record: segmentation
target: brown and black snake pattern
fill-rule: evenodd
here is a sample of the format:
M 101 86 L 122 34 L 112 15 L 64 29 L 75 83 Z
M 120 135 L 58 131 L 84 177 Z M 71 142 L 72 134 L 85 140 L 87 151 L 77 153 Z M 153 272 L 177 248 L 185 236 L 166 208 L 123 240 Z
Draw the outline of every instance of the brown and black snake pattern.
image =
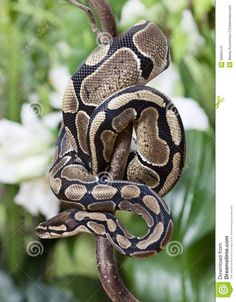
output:
M 73 236 L 81 232 L 86 232 L 107 237 L 118 251 L 124 254 L 138 257 L 151 255 L 163 249 L 171 236 L 173 224 L 170 213 L 167 206 L 161 197 L 170 191 L 178 180 L 184 164 L 185 148 L 185 142 L 183 126 L 177 110 L 169 98 L 158 91 L 144 85 L 169 66 L 169 50 L 165 36 L 155 24 L 146 21 L 142 21 L 124 33 L 114 38 L 109 45 L 100 45 L 95 50 L 79 68 L 69 81 L 63 100 L 63 121 L 57 145 L 55 159 L 49 174 L 49 182 L 54 193 L 61 201 L 74 204 L 74 208 L 63 212 L 38 226 L 36 232 L 42 238 L 56 238 Z M 135 135 L 133 139 L 126 171 L 126 181 L 112 181 L 105 183 L 100 180 L 98 176 L 100 172 L 108 170 L 117 136 L 130 124 L 134 125 Z M 132 211 L 143 216 L 148 226 L 148 233 L 142 237 L 136 237 L 128 233 L 121 225 L 113 213 L 117 210 L 123 210 Z

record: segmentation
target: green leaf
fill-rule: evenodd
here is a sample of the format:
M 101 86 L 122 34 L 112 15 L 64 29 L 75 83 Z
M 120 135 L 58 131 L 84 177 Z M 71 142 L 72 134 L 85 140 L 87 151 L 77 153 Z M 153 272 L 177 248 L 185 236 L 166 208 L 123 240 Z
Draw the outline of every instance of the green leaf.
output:
M 197 20 L 198 19 L 202 19 L 205 14 L 211 9 L 213 5 L 213 1 L 211 0 L 194 0 L 193 3 L 194 10 L 194 14 Z
M 59 277 L 67 275 L 82 275 L 97 278 L 97 269 L 95 256 L 94 241 L 94 236 L 90 235 L 82 234 L 76 238 L 72 238 L 74 244 L 71 246 L 66 243 L 71 239 L 60 240 L 56 248 L 52 262 L 55 269 L 55 276 Z M 73 248 L 74 251 L 68 252 L 68 248 Z
M 8 270 L 13 274 L 16 274 L 23 260 L 23 256 L 25 251 L 23 245 L 22 239 L 21 239 L 23 231 L 22 228 L 22 223 L 20 219 L 21 214 L 20 213 L 20 207 L 14 203 L 14 197 L 18 189 L 17 186 L 8 185 L 4 187 L 6 188 L 6 192 L 4 200 L 6 208 L 7 220 L 5 223 L 5 227 L 3 247 L 5 247 L 6 251 L 6 261 Z
M 187 52 L 189 39 L 187 34 L 183 32 L 179 32 L 179 31 L 177 28 L 174 32 L 172 37 L 171 38 L 172 51 L 174 59 L 177 62 L 181 61 L 181 60 L 186 53 Z

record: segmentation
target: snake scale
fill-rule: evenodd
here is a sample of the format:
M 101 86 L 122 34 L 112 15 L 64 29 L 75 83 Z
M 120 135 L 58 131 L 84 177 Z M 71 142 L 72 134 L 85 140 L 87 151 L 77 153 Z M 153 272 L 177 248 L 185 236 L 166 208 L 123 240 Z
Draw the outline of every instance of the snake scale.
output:
M 173 224 L 170 212 L 162 197 L 171 190 L 179 178 L 184 165 L 185 149 L 185 141 L 183 125 L 177 110 L 169 98 L 160 92 L 145 85 L 169 66 L 169 48 L 166 38 L 162 32 L 153 22 L 141 21 L 126 32 L 115 37 L 107 45 L 99 45 L 73 75 L 69 82 L 64 95 L 62 104 L 63 120 L 57 144 L 54 162 L 49 172 L 49 181 L 51 189 L 60 201 L 73 204 L 73 207 L 42 223 L 36 229 L 36 233 L 42 238 L 57 238 L 73 236 L 82 232 L 92 233 L 106 237 L 120 253 L 136 257 L 152 255 L 162 250 L 171 238 Z M 135 131 L 129 153 L 125 180 L 104 181 L 99 176 L 101 172 L 108 170 L 110 162 L 118 135 L 131 124 Z M 117 210 L 123 210 L 135 212 L 144 218 L 148 227 L 148 233 L 141 237 L 134 236 L 124 229 L 113 213 Z

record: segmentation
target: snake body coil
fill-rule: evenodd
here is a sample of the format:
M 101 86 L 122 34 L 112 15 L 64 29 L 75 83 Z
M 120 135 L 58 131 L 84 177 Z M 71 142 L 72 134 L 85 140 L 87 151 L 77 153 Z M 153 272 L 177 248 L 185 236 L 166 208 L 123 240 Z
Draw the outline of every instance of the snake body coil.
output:
M 178 112 L 169 98 L 152 88 L 143 86 L 169 66 L 169 50 L 165 36 L 156 25 L 150 22 L 143 21 L 122 34 L 114 38 L 109 45 L 99 45 L 70 79 L 63 100 L 63 121 L 57 144 L 55 160 L 49 174 L 50 185 L 54 193 L 61 201 L 74 204 L 74 208 L 63 212 L 38 226 L 36 231 L 41 238 L 55 238 L 72 236 L 81 232 L 88 232 L 107 237 L 118 251 L 124 254 L 134 256 L 144 256 L 153 254 L 164 248 L 170 238 L 172 231 L 172 221 L 170 213 L 165 203 L 160 197 L 170 191 L 177 181 L 184 164 L 184 156 L 185 144 L 183 126 Z M 132 123 L 134 127 L 136 136 L 132 142 L 126 172 L 126 180 L 102 182 L 99 176 L 101 172 L 108 170 L 117 136 Z M 136 237 L 125 231 L 112 213 L 117 210 L 126 210 L 135 212 L 143 216 L 149 228 L 148 233 L 142 237 Z

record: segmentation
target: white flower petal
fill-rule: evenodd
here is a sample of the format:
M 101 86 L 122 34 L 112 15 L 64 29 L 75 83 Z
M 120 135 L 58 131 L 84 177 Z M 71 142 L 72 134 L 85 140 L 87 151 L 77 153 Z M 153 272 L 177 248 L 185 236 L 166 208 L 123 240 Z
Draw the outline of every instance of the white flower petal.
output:
M 30 146 L 28 146 L 28 142 L 30 142 L 34 139 L 34 135 L 27 130 L 26 128 L 21 125 L 11 121 L 5 120 L 1 120 L 0 123 L 0 154 L 1 154 L 0 158 L 3 159 L 5 156 L 6 158 L 19 159 L 22 155 L 22 153 L 24 153 L 28 151 Z M 33 149 L 36 146 L 32 146 Z
M 47 177 L 42 177 L 27 182 L 23 182 L 18 193 L 15 197 L 15 202 L 28 210 L 34 216 L 40 213 L 44 215 L 48 219 L 54 216 L 58 213 L 59 209 L 59 201 L 54 195 L 49 187 Z
M 36 114 L 34 113 L 30 104 L 23 104 L 21 110 L 21 117 L 22 125 L 28 129 L 29 129 L 29 132 L 39 137 L 44 140 L 50 141 L 51 140 L 51 136 L 49 131 L 48 130 L 43 124 L 42 122 Z
M 45 125 L 50 128 L 54 129 L 58 128 L 58 127 L 62 121 L 62 113 L 60 112 L 53 112 L 49 114 L 45 116 L 44 116 L 42 120 L 44 124 Z
M 0 159 L 0 181 L 1 183 L 5 183 L 12 184 L 21 182 L 27 179 L 31 179 L 31 178 L 40 176 L 46 172 L 48 170 L 49 166 L 50 158 L 50 154 L 46 153 L 48 154 L 44 154 L 38 155 L 22 158 L 19 160 L 15 160 L 14 158 L 10 158 Z
M 178 97 L 177 96 L 171 98 L 173 102 L 178 110 L 183 122 L 184 128 L 187 129 L 193 129 L 200 130 L 204 131 L 208 129 L 209 125 L 208 117 L 207 116 L 205 112 L 196 101 L 190 98 Z
M 140 0 L 129 0 L 124 4 L 121 15 L 121 20 L 120 22 L 122 25 L 129 24 L 133 21 L 134 21 L 140 17 L 141 18 L 145 18 L 148 14 L 147 10 L 144 5 Z
M 60 66 L 52 69 L 50 72 L 49 78 L 51 83 L 56 91 L 61 92 L 63 93 L 70 78 L 70 76 L 68 70 L 66 66 Z
M 50 131 L 38 117 L 30 117 L 31 114 L 28 110 L 28 106 L 24 105 L 22 109 L 22 117 L 24 121 L 23 125 L 7 120 L 0 120 L 0 182 L 5 183 L 17 183 L 33 177 L 40 176 L 48 170 L 48 166 L 51 156 L 51 146 L 53 142 L 53 137 Z
M 49 98 L 51 106 L 56 109 L 61 109 L 62 107 L 63 92 L 53 92 L 49 94 Z
M 172 64 L 170 64 L 170 65 L 167 70 L 166 70 L 162 73 L 156 77 L 151 81 L 148 84 L 148 86 L 155 88 L 160 91 L 169 96 L 174 95 L 176 94 L 176 90 L 178 85 L 180 85 L 180 77 L 176 70 L 175 66 Z
M 28 127 L 33 123 L 37 123 L 38 125 L 38 116 L 34 113 L 32 109 L 31 104 L 27 103 L 26 103 L 22 105 L 21 110 L 21 121 L 24 126 Z
M 39 95 L 35 93 L 33 93 L 29 95 L 28 100 L 32 103 L 36 103 L 40 102 Z
M 50 92 L 49 99 L 51 104 L 54 108 L 59 109 L 61 108 L 62 99 L 67 85 L 70 78 L 71 77 L 66 66 L 61 66 L 59 67 L 53 68 L 50 72 L 49 79 L 55 91 L 51 93 Z

